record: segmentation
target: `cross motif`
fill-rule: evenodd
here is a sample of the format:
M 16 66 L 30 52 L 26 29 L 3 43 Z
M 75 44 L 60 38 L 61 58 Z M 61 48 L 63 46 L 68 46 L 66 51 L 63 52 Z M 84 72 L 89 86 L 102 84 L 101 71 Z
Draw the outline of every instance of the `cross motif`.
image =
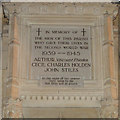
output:
M 42 31 L 41 32 L 40 28 L 37 29 L 39 30 L 35 32 L 38 32 L 38 36 L 40 36 L 40 34 Z
M 80 31 L 84 34 L 82 35 L 85 36 L 85 32 L 86 32 L 84 28 L 83 27 L 83 31 Z

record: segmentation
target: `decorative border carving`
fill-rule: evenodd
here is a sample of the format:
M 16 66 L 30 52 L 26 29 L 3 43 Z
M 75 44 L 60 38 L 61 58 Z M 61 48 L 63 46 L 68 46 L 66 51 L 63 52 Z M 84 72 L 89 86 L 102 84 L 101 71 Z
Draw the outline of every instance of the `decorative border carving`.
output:
M 118 101 L 116 100 L 111 100 L 113 101 L 107 100 L 103 100 L 105 101 L 101 101 L 101 108 L 99 112 L 100 114 L 100 118 L 118 118 Z
M 109 3 L 38 3 L 40 4 L 36 3 L 28 3 L 30 4 L 26 3 L 3 3 L 3 6 L 4 4 L 7 10 L 8 8 L 9 14 L 13 13 L 14 10 L 16 10 L 18 14 L 25 15 L 30 15 L 35 14 L 33 15 L 49 14 L 49 15 L 52 14 L 61 14 L 66 15 L 66 14 L 83 15 L 89 15 L 87 14 L 93 15 L 97 15 L 97 16 L 101 14 L 103 14 L 109 11 L 109 14 L 112 14 L 113 12 L 113 10 L 116 5 Z M 90 5 L 91 4 L 93 5 Z
M 3 117 L 6 118 L 23 118 L 22 107 L 22 100 L 18 98 L 16 99 L 11 98 L 9 99 L 8 99 L 4 106 L 3 111 Z
M 92 106 L 96 107 L 100 107 L 102 105 L 100 105 L 102 98 L 101 96 L 80 96 L 74 95 L 76 96 L 66 95 L 44 95 L 38 96 L 40 95 L 36 96 L 38 95 L 31 96 L 33 95 L 27 95 L 25 96 L 21 96 L 21 98 L 23 101 L 23 107 L 34 107 L 32 106 L 36 107 L 34 106 L 41 107 L 94 107 Z
M 33 16 L 33 18 L 35 14 L 36 16 L 43 15 L 53 15 L 55 16 L 59 14 L 60 15 L 67 15 L 71 16 L 72 15 L 74 17 L 76 15 L 80 17 L 83 16 L 88 16 L 88 14 L 91 16 L 95 16 L 100 18 L 98 21 L 96 22 L 100 23 L 100 19 L 102 18 L 99 17 L 104 15 L 103 14 L 115 15 L 117 14 L 113 12 L 114 10 L 115 5 L 110 4 L 112 3 L 102 4 L 92 4 L 92 6 L 89 6 L 91 5 L 87 3 L 83 4 L 77 3 L 78 4 L 70 3 L 51 3 L 29 4 L 19 3 L 21 4 L 15 3 L 4 3 L 5 6 L 7 11 L 9 11 L 8 16 L 12 14 L 16 11 L 20 19 L 22 15 L 23 16 Z M 109 99 L 110 96 L 111 98 L 110 90 L 111 89 L 107 88 L 106 89 L 107 85 L 111 85 L 109 81 L 113 82 L 113 79 L 109 78 L 109 71 L 107 70 L 108 73 L 106 74 L 105 78 L 105 82 L 102 83 L 105 85 L 105 88 L 104 94 L 106 95 L 109 90 L 109 96 L 105 98 L 97 97 L 92 94 L 91 96 L 85 95 L 87 96 L 80 96 L 76 95 L 74 96 L 72 95 L 73 93 L 70 95 L 60 95 L 62 94 L 56 96 L 52 95 L 41 96 L 37 95 L 33 96 L 32 95 L 24 96 L 22 98 L 24 102 L 22 103 L 29 106 L 34 100 L 34 104 L 32 105 L 37 105 L 41 106 L 43 104 L 43 100 L 49 102 L 46 104 L 54 105 L 52 104 L 55 103 L 59 103 L 59 101 L 60 101 L 64 103 L 65 101 L 75 103 L 80 103 L 84 105 L 84 107 L 86 103 L 89 103 L 90 104 L 91 102 L 95 104 L 97 101 L 97 105 L 95 106 L 100 107 L 100 102 L 101 100 L 105 101 L 106 98 Z M 6 117 L 21 117 L 22 115 L 20 105 L 21 107 L 21 103 L 20 100 L 17 101 L 13 99 L 9 99 L 7 104 L 6 104 L 4 109 L 4 113 Z M 102 118 L 107 117 L 116 117 L 117 115 L 117 111 L 116 113 L 117 108 L 117 104 L 113 103 L 110 102 L 109 106 L 106 102 L 105 104 L 101 103 L 101 110 L 100 114 Z M 113 46 L 113 41 L 111 40 L 112 41 L 106 39 L 105 42 L 102 42 L 103 46 L 104 46 L 106 50 L 108 44 Z M 102 30 L 104 25 L 102 24 L 96 28 L 98 31 L 98 27 L 102 27 Z M 28 24 L 23 24 L 27 27 Z M 103 32 L 99 33 L 102 35 Z M 92 27 L 96 27 L 96 25 Z M 53 103 L 51 104 L 51 100 Z

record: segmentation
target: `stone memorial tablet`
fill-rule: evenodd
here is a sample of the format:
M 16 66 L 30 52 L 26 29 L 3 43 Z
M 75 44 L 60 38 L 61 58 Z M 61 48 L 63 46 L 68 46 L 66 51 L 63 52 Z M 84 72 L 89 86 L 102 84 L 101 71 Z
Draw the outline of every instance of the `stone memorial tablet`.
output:
M 3 113 L 2 118 L 53 118 L 57 119 L 78 118 L 118 118 L 118 53 L 118 30 L 118 5 L 115 3 L 94 3 L 58 3 L 60 2 L 52 3 L 33 2 L 29 3 L 12 3 L 6 2 L 1 5 L 1 12 L 0 17 L 2 21 L 1 28 L 1 47 L 2 65 L 1 70 L 2 74 L 1 81 L 2 85 L 1 94 L 1 105 L 0 113 Z
M 71 26 L 63 25 L 31 25 L 31 74 L 31 78 L 33 79 L 40 80 L 39 83 L 45 86 L 63 86 L 67 87 L 72 86 L 82 86 L 84 80 L 90 80 L 91 78 L 91 69 L 92 65 L 91 60 L 91 46 L 90 31 L 90 27 L 88 26 L 75 26 L 69 25 Z

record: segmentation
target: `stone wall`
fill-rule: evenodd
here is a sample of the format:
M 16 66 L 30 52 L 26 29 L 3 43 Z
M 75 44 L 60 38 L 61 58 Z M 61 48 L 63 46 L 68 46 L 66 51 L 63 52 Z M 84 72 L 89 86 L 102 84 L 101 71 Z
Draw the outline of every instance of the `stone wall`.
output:
M 0 1 L 0 118 L 1 120 L 2 110 L 2 5 Z
M 102 11 L 101 11 L 94 5 L 95 8 L 91 7 L 90 8 L 88 12 L 88 9 L 81 8 L 77 7 L 81 4 L 72 4 L 70 3 L 62 5 L 63 4 L 58 5 L 58 8 L 55 7 L 55 5 L 54 3 L 52 7 L 46 3 L 41 4 L 41 8 L 39 10 L 39 7 L 36 3 L 35 5 L 29 4 L 31 5 L 27 4 L 24 5 L 23 3 L 14 5 L 15 4 L 5 3 L 7 4 L 3 4 L 3 13 L 1 9 L 0 15 L 3 17 L 2 24 L 0 24 L 1 25 L 3 25 L 2 29 L 3 33 L 2 38 L 3 39 L 1 43 L 0 44 L 2 44 L 2 76 L 1 74 L 3 83 L 1 84 L 3 89 L 3 105 L 5 109 L 7 108 L 5 103 L 10 104 L 10 106 L 8 106 L 8 113 L 10 109 L 11 110 L 11 103 L 16 106 L 17 101 L 19 106 L 19 100 L 15 100 L 14 97 L 17 98 L 17 97 L 13 95 L 16 95 L 11 93 L 11 90 L 14 94 L 15 90 L 12 91 L 11 89 L 7 90 L 7 86 L 11 86 L 9 85 L 9 81 L 11 78 L 10 73 L 14 68 L 12 67 L 8 69 L 8 68 L 10 65 L 11 55 L 14 55 L 9 53 L 10 51 L 10 46 L 14 47 L 14 41 L 13 39 L 16 39 L 14 35 L 12 37 L 14 38 L 10 38 L 11 34 L 11 31 L 9 30 L 13 30 L 13 32 L 16 32 L 16 27 L 15 30 L 11 29 L 11 27 L 15 26 L 15 20 L 16 12 L 19 14 L 23 15 L 23 16 L 27 14 L 32 15 L 37 14 L 35 15 L 43 14 L 41 15 L 48 14 L 52 14 L 52 15 L 60 13 L 59 14 L 67 15 L 66 14 L 70 15 L 74 14 L 79 15 L 87 14 L 91 14 L 98 15 L 102 13 L 100 12 L 103 12 L 108 15 L 111 14 L 110 16 L 113 16 L 113 17 L 110 17 L 108 20 L 112 18 L 113 33 L 114 33 L 113 38 L 114 36 L 113 41 L 107 42 L 109 41 L 106 41 L 102 44 L 107 44 L 110 49 L 111 49 L 111 46 L 115 46 L 114 48 L 112 47 L 112 49 L 114 49 L 114 66 L 111 66 L 111 68 L 114 67 L 114 69 L 115 77 L 110 81 L 115 81 L 115 90 L 118 83 L 118 54 L 117 56 L 118 50 L 118 13 L 117 9 L 114 13 L 111 13 L 111 11 L 109 7 L 109 5 Z M 24 103 L 26 102 L 28 102 L 24 105 L 31 104 L 31 101 L 33 101 L 33 103 L 37 103 L 37 100 L 39 97 L 41 101 L 44 97 L 45 101 L 47 98 L 46 98 L 43 96 L 37 96 L 27 95 L 29 96 L 25 96 Z M 89 98 L 89 97 L 80 98 L 84 101 L 87 99 L 99 100 L 101 103 L 102 99 L 101 98 L 92 96 L 94 97 Z M 111 90 L 113 90 L 108 97 L 111 97 L 111 94 L 112 94 L 115 99 L 115 101 L 117 104 L 116 99 L 117 101 L 116 95 L 114 89 Z M 97 111 L 98 112 L 94 117 L 98 116 L 99 118 L 100 116 L 100 114 L 99 109 L 90 109 L 96 112 Z M 29 115 L 29 108 L 24 108 L 24 113 L 26 113 L 27 118 Z M 54 99 L 50 96 L 48 96 L 48 99 L 53 100 L 51 99 Z M 62 7 L 63 12 L 62 13 L 59 11 Z M 29 9 L 25 6 L 31 7 L 31 9 L 27 10 Z M 71 99 L 74 103 L 75 100 L 72 99 L 72 96 Z M 60 113 L 59 109 L 56 114 Z M 102 7 L 105 7 L 103 6 L 105 5 L 101 4 Z M 114 108 L 112 107 L 108 108 L 110 109 Z M 19 94 L 18 95 L 18 97 L 21 97 Z M 9 100 L 8 101 L 9 98 L 13 98 Z M 111 113 L 115 111 L 110 111 Z M 47 10 L 47 5 L 48 5 L 48 9 Z M 13 40 L 13 44 L 11 41 Z M 110 75 L 109 78 L 110 79 L 111 79 Z M 15 81 L 13 84 L 15 83 L 15 85 L 16 85 Z M 62 101 L 64 98 L 63 96 Z M 104 111 L 105 112 L 105 110 L 107 110 L 106 108 Z M 96 4 L 96 5 L 100 6 L 97 4 Z M 89 110 L 88 110 L 89 112 L 91 111 Z M 105 113 L 103 113 L 103 114 L 107 114 Z M 7 118 L 9 116 L 8 114 Z M 21 5 L 22 7 L 19 6 Z M 108 11 L 105 10 L 107 9 Z M 14 67 L 14 62 L 13 65 Z M 110 90 L 109 88 L 108 91 Z M 50 110 L 45 110 L 48 111 Z M 40 115 L 35 115 L 38 116 Z M 36 10 L 37 8 L 37 12 Z M 84 10 L 84 14 L 83 12 Z

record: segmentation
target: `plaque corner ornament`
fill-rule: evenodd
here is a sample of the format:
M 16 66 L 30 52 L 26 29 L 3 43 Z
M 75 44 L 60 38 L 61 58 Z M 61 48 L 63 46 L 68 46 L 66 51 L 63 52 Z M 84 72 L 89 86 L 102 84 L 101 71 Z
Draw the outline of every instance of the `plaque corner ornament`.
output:
M 101 107 L 99 112 L 100 118 L 118 118 L 118 101 L 116 100 L 114 101 L 113 99 L 113 102 L 109 102 L 105 100 L 104 99 L 101 103 Z
M 18 98 L 14 99 L 13 98 L 9 98 L 5 104 L 3 108 L 3 117 L 6 118 L 23 118 L 22 105 L 22 99 Z

